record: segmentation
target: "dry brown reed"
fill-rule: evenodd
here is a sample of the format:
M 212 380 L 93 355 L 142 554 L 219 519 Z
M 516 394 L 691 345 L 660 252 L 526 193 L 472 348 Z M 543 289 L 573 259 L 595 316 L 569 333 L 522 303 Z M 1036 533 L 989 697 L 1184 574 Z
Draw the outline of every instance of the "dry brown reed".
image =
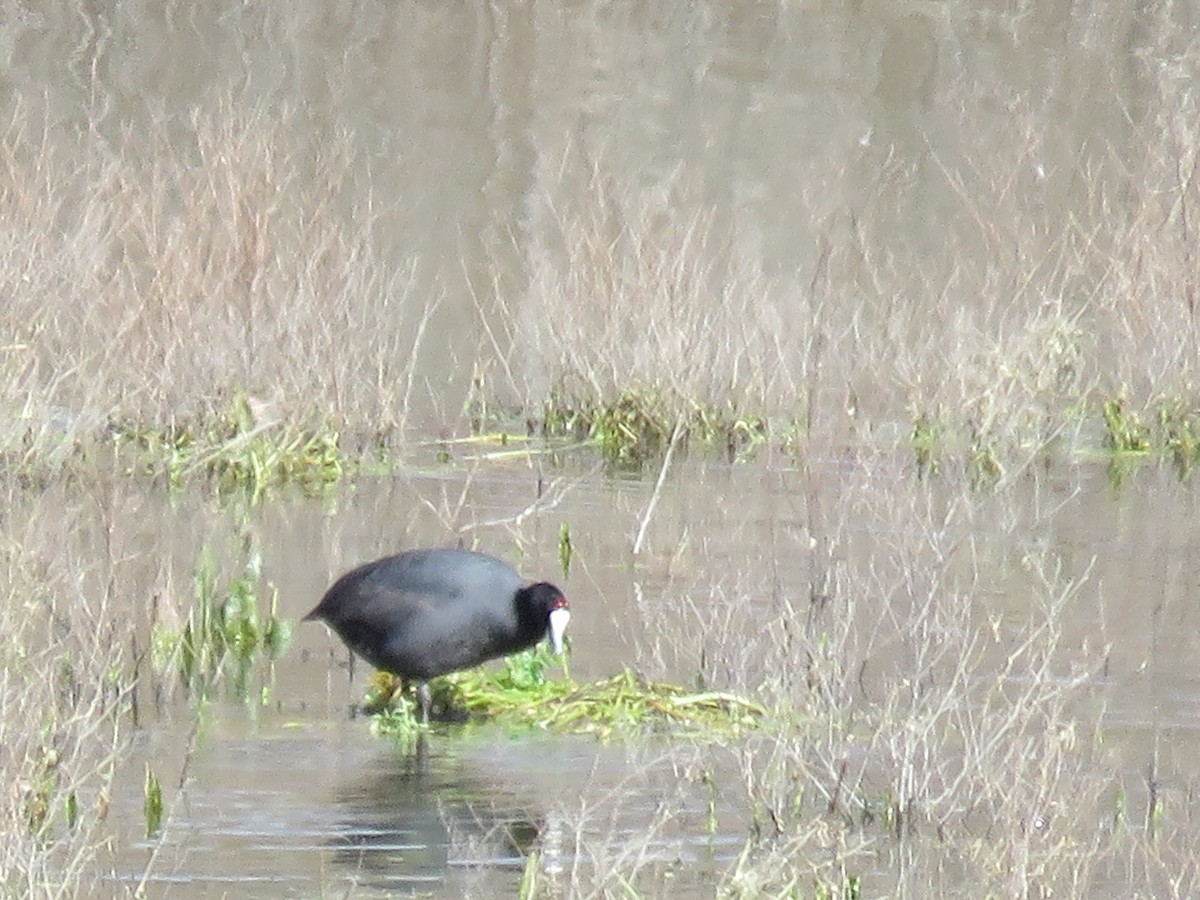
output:
M 0 797 L 0 893 L 6 896 L 40 897 L 109 894 L 113 888 L 98 881 L 113 834 L 107 820 L 114 775 L 127 747 L 130 728 L 128 651 L 131 645 L 114 608 L 118 559 L 87 556 L 69 534 L 79 523 L 79 506 L 56 489 L 35 498 L 6 479 L 3 485 L 8 509 L 0 535 L 0 742 L 0 779 L 6 787 Z
M 1012 109 L 1012 126 L 998 133 L 965 129 L 916 169 L 882 163 L 871 191 L 854 182 L 849 169 L 797 190 L 804 215 L 795 223 L 801 269 L 779 270 L 738 231 L 736 216 L 718 214 L 685 173 L 645 189 L 637 176 L 568 157 L 536 203 L 520 287 L 497 285 L 502 313 L 488 331 L 507 384 L 493 386 L 528 412 L 547 403 L 574 409 L 603 406 L 626 391 L 638 391 L 665 427 L 699 409 L 765 417 L 777 432 L 797 425 L 806 439 L 904 441 L 917 420 L 937 422 L 949 447 L 1019 468 L 1026 458 L 1065 437 L 1069 447 L 1087 416 L 1097 419 L 1101 399 L 1123 396 L 1139 411 L 1167 397 L 1195 404 L 1200 357 L 1193 301 L 1200 148 L 1196 101 L 1163 81 L 1152 114 L 1132 124 L 1133 135 L 1124 147 L 1083 147 L 1048 171 L 1041 155 L 1045 120 L 1015 98 L 995 98 Z M 897 223 L 897 209 L 917 220 Z
M 1039 120 L 1014 104 L 1016 126 L 1002 134 L 964 134 L 919 171 L 883 164 L 872 194 L 843 176 L 799 191 L 808 220 L 796 224 L 804 267 L 780 272 L 682 175 L 651 192 L 599 164 L 564 160 L 559 183 L 543 184 L 517 274 L 497 271 L 494 296 L 476 297 L 479 335 L 459 334 L 442 360 L 418 361 L 440 297 L 422 295 L 416 262 L 399 266 L 378 254 L 371 208 L 355 204 L 357 162 L 348 139 L 314 149 L 296 144 L 290 118 L 225 103 L 195 117 L 182 136 L 163 126 L 108 142 L 89 130 L 68 143 L 30 109 L 18 108 L 0 139 L 0 288 L 7 300 L 0 310 L 0 449 L 8 460 L 58 459 L 103 436 L 111 424 L 162 429 L 212 420 L 240 390 L 280 419 L 332 425 L 358 450 L 374 442 L 393 448 L 418 399 L 462 425 L 457 399 L 424 378 L 474 367 L 476 405 L 540 416 L 546 403 L 603 406 L 630 389 L 650 398 L 665 427 L 696 410 L 769 419 L 777 430 L 830 439 L 902 439 L 921 416 L 944 426 L 947 442 L 991 453 L 1010 466 L 1077 425 L 1099 398 L 1125 395 L 1137 410 L 1165 397 L 1192 399 L 1197 383 L 1193 277 L 1199 141 L 1195 100 L 1164 89 L 1151 115 L 1135 124 L 1146 152 L 1080 150 L 1070 172 L 1043 172 L 1037 155 Z M 947 222 L 897 233 L 896 206 Z
M 664 402 L 662 414 L 669 420 L 700 405 L 762 414 L 793 409 L 806 377 L 811 331 L 808 302 L 767 279 L 752 259 L 728 253 L 728 237 L 701 207 L 687 206 L 677 212 L 671 196 L 626 196 L 617 180 L 600 170 L 591 170 L 581 193 L 550 200 L 553 216 L 526 249 L 527 290 L 509 320 L 521 384 L 516 386 L 525 407 L 536 409 L 554 392 L 566 403 L 601 404 L 630 388 L 656 392 Z
M 341 427 L 356 444 L 393 441 L 405 424 L 415 388 L 414 363 L 438 298 L 410 298 L 415 269 L 384 264 L 372 248 L 370 210 L 343 208 L 353 170 L 346 141 L 304 157 L 289 139 L 289 119 L 223 105 L 195 118 L 183 141 L 163 127 L 111 145 L 89 131 L 67 146 L 27 109 L 19 109 L 0 140 L 4 187 L 0 191 L 0 287 L 6 299 L 0 311 L 0 450 L 9 461 L 53 460 L 103 440 L 109 426 L 165 430 L 210 422 L 245 390 L 267 417 Z
M 746 852 L 724 872 L 722 890 L 732 896 L 784 896 L 866 871 L 901 896 L 933 896 L 968 885 L 990 896 L 1101 896 L 1116 882 L 1185 897 L 1196 888 L 1196 860 L 1184 847 L 1185 820 L 1156 842 L 1137 829 L 1114 828 L 1113 796 L 1126 778 L 1099 743 L 1094 693 L 1106 650 L 1100 637 L 1082 640 L 1066 626 L 1091 585 L 1087 568 L 1070 570 L 1043 539 L 1054 516 L 1023 507 L 1010 488 L 1031 475 L 1030 462 L 1058 439 L 1073 443 L 1101 397 L 1126 397 L 1137 410 L 1169 397 L 1196 406 L 1196 325 L 1191 309 L 1199 134 L 1191 98 L 1163 100 L 1161 118 L 1140 122 L 1137 163 L 1108 151 L 1080 158 L 1069 180 L 1079 214 L 1061 224 L 1047 220 L 1048 192 L 1063 189 L 1039 172 L 1032 119 L 1008 135 L 964 136 L 964 166 L 937 161 L 951 216 L 941 268 L 890 247 L 879 217 L 825 221 L 815 230 L 812 274 L 789 282 L 738 258 L 734 238 L 676 196 L 641 201 L 600 169 L 547 200 L 548 233 L 528 246 L 529 291 L 512 312 L 513 351 L 504 360 L 527 407 L 558 391 L 571 403 L 597 404 L 630 387 L 666 398 L 667 421 L 705 405 L 799 421 L 820 452 L 836 451 L 850 438 L 904 443 L 915 420 L 941 424 L 944 440 L 998 460 L 993 493 L 980 495 L 954 472 L 934 484 L 904 476 L 883 456 L 880 469 L 852 485 L 827 483 L 819 462 L 808 461 L 808 540 L 774 546 L 765 574 L 751 560 L 644 602 L 638 663 L 645 673 L 698 671 L 708 684 L 773 698 L 779 727 L 739 743 L 724 770 L 740 773 L 740 807 L 752 810 Z M 611 861 L 571 889 L 603 892 L 614 867 L 654 884 L 645 862 L 614 836 Z M 807 590 L 781 591 L 771 568 L 788 556 L 809 568 Z M 996 608 L 1000 596 L 1022 597 L 1020 606 Z
M 1128 787 L 1122 760 L 1105 749 L 1099 727 L 1099 677 L 1109 653 L 1104 634 L 1079 617 L 1091 615 L 1096 587 L 1087 561 L 1067 560 L 1042 535 L 1052 526 L 1055 510 L 1034 508 L 1011 487 L 980 494 L 964 479 L 917 480 L 867 466 L 821 482 L 827 519 L 805 518 L 806 530 L 770 549 L 770 558 L 689 570 L 639 605 L 638 665 L 644 673 L 697 671 L 705 685 L 745 692 L 773 709 L 771 726 L 689 763 L 721 773 L 716 786 L 729 807 L 747 816 L 748 843 L 736 862 L 722 868 L 722 896 L 787 896 L 822 885 L 843 897 L 854 879 L 895 896 L 961 895 L 965 884 L 982 896 L 1099 896 L 1121 883 L 1184 897 L 1197 886 L 1195 855 L 1182 847 L 1192 817 L 1178 807 L 1156 840 L 1140 824 L 1122 828 L 1113 797 Z M 833 572 L 821 574 L 813 563 L 811 535 L 822 528 L 829 541 Z

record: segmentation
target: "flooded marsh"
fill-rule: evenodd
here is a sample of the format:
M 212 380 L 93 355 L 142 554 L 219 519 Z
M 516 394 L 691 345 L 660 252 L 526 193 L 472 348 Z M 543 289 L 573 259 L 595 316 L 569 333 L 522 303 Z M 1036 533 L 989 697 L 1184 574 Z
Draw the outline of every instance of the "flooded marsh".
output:
M 1124 883 L 1115 853 L 1167 846 L 1189 815 L 1195 685 L 1185 662 L 1197 653 L 1196 609 L 1189 603 L 1192 493 L 1167 467 L 1145 472 L 1114 497 L 1099 466 L 1031 473 L 1002 495 L 919 479 L 892 460 L 838 460 L 798 468 L 765 460 L 735 465 L 687 460 L 665 478 L 642 555 L 628 550 L 652 486 L 567 467 L 573 485 L 553 510 L 510 523 L 537 497 L 537 477 L 527 464 L 505 462 L 465 477 L 459 468 L 358 479 L 323 499 L 298 495 L 242 508 L 206 490 L 169 496 L 158 484 L 120 478 L 101 488 L 62 482 L 36 496 L 20 488 L 7 531 L 27 567 L 47 592 L 14 597 L 52 618 L 23 636 L 29 666 L 7 668 L 26 690 L 7 693 L 9 729 L 23 734 L 28 719 L 47 723 L 39 750 L 27 744 L 21 785 L 44 784 L 48 832 L 68 848 L 86 826 L 95 842 L 75 876 L 96 890 L 147 888 L 172 894 L 235 889 L 266 897 L 303 887 L 356 893 L 515 893 L 533 857 L 542 890 L 601 895 L 627 879 L 645 894 L 772 894 L 815 883 L 945 892 L 985 871 L 998 892 L 1031 875 L 1006 853 L 1032 858 L 1040 877 Z M 453 489 L 461 522 L 499 522 L 467 533 L 530 573 L 557 572 L 557 521 L 570 521 L 577 555 L 564 587 L 573 602 L 571 678 L 588 685 L 629 666 L 641 677 L 752 697 L 768 711 L 760 724 L 722 737 L 661 728 L 582 735 L 503 725 L 436 725 L 422 744 L 380 736 L 365 717 L 348 715 L 365 695 L 367 668 L 319 626 L 295 627 L 284 654 L 256 654 L 247 673 L 232 656 L 201 692 L 150 653 L 155 628 L 183 628 L 205 577 L 220 596 L 246 578 L 247 553 L 263 559 L 257 597 L 279 596 L 279 616 L 293 624 L 345 563 L 378 555 L 398 527 L 415 546 L 449 533 L 441 511 L 418 501 Z M 143 787 L 148 770 L 163 788 L 162 823 L 147 837 Z M 829 531 L 815 529 L 806 512 L 813 473 L 824 483 Z M 816 580 L 814 544 L 825 540 L 834 572 Z M 30 862 L 50 851 L 22 819 Z M 112 612 L 68 600 L 107 596 Z M 56 679 L 66 653 L 75 681 Z M 48 747 L 61 758 L 45 782 Z M 74 795 L 75 824 L 66 822 L 66 797 Z M 74 560 L 65 581 L 52 564 Z
M 1152 5 L 1093 12 L 1034 3 L 852 6 L 713 4 L 430 7 L 365 2 L 289 8 L 30 10 L 4 17 L 5 87 L 0 113 L 0 701 L 0 891 L 6 896 L 375 896 L 670 897 L 1195 896 L 1200 654 L 1196 269 L 1197 56 L 1186 9 Z M 460 719 L 398 729 L 361 711 L 373 672 L 321 624 L 300 621 L 338 576 L 366 560 L 421 546 L 477 548 L 565 591 L 572 613 L 567 661 L 499 663 L 449 679 Z

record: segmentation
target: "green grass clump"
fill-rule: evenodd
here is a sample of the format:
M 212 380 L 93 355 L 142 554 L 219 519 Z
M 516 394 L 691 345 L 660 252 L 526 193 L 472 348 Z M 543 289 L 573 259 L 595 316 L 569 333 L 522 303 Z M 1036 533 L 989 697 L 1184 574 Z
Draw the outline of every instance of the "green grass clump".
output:
M 389 702 L 388 704 L 371 712 L 372 718 L 372 729 L 375 734 L 388 739 L 401 746 L 409 746 L 416 740 L 423 728 L 415 702 L 411 704 L 403 702 Z M 382 672 L 388 678 L 393 677 Z
M 766 711 L 759 704 L 728 692 L 713 691 L 691 692 L 678 685 L 648 681 L 629 670 L 600 681 L 580 685 L 570 678 L 548 679 L 547 672 L 556 659 L 545 647 L 508 657 L 500 668 L 480 668 L 448 675 L 432 682 L 435 708 L 462 710 L 472 719 L 485 720 L 511 727 L 594 734 L 602 738 L 664 731 L 701 733 L 713 737 L 732 737 L 742 729 L 757 727 Z M 367 701 L 379 710 L 381 704 L 389 710 L 395 708 L 394 692 L 387 695 L 387 683 L 391 676 L 377 677 Z M 379 730 L 390 734 L 389 722 L 377 720 Z M 396 725 L 407 727 L 411 714 Z
M 160 831 L 164 814 L 164 803 L 161 785 L 148 763 L 145 769 L 145 775 L 143 789 L 143 813 L 146 829 L 146 837 L 151 838 Z
M 578 401 L 555 391 L 542 406 L 542 432 L 548 436 L 559 437 L 566 435 L 595 443 L 608 463 L 637 469 L 665 453 L 673 438 L 681 443 L 694 441 L 723 448 L 733 457 L 766 441 L 769 434 L 767 419 L 754 415 L 739 413 L 731 407 L 725 408 L 694 403 L 670 403 L 658 392 L 628 388 L 609 401 Z
M 692 432 L 707 443 L 723 445 L 729 457 L 733 458 L 769 440 L 770 430 L 767 420 L 761 416 L 740 413 L 732 408 L 697 407 L 691 417 Z
M 342 478 L 345 468 L 338 432 L 328 425 L 310 430 L 276 421 L 258 422 L 246 394 L 238 393 L 225 411 L 208 427 L 172 426 L 166 428 L 118 427 L 118 439 L 132 444 L 150 472 L 165 473 L 173 488 L 181 487 L 188 476 L 202 472 L 212 480 L 220 493 L 243 493 L 256 503 L 273 487 L 294 484 L 311 493 L 317 493 L 335 484 Z
M 909 440 L 916 459 L 919 477 L 936 475 L 941 468 L 942 440 L 941 428 L 936 420 L 926 413 L 920 413 L 914 417 L 913 430 Z
M 256 553 L 250 553 L 240 576 L 223 589 L 218 588 L 215 562 L 207 547 L 201 554 L 194 576 L 194 602 L 182 631 L 177 634 L 156 622 L 152 634 L 153 661 L 158 670 L 175 668 L 182 684 L 190 691 L 202 697 L 208 695 L 219 679 L 227 677 L 237 698 L 245 699 L 248 695 L 249 677 L 255 662 L 261 659 L 272 660 L 282 654 L 290 641 L 290 628 L 277 614 L 278 593 L 272 589 L 269 611 L 264 615 L 259 610 L 259 584 L 261 577 L 261 557 Z
M 1163 402 L 1159 407 L 1157 413 L 1158 422 L 1164 444 L 1181 479 L 1189 477 L 1193 467 L 1200 457 L 1200 419 L 1182 400 L 1176 399 Z
M 672 424 L 656 394 L 630 390 L 624 392 L 613 401 L 584 413 L 588 418 L 588 434 L 597 442 L 603 455 L 611 462 L 640 465 L 664 452 L 671 435 Z
M 1149 430 L 1135 413 L 1127 410 L 1123 398 L 1115 397 L 1104 402 L 1102 410 L 1106 431 L 1104 442 L 1105 447 L 1116 453 L 1146 453 L 1152 449 Z
M 967 459 L 967 470 L 968 478 L 972 486 L 979 489 L 995 486 L 1004 475 L 1004 469 L 997 454 L 996 449 L 979 429 L 973 426 L 971 430 L 971 439 Z

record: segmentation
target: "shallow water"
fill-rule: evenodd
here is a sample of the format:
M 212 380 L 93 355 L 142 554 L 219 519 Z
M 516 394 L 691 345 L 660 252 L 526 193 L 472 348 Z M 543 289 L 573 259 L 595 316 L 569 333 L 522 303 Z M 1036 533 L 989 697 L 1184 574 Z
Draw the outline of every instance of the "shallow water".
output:
M 185 790 L 178 794 L 161 835 L 152 840 L 131 840 L 119 879 L 188 896 L 230 891 L 257 897 L 321 891 L 340 894 L 352 883 L 356 895 L 386 896 L 398 891 L 455 895 L 472 888 L 511 896 L 520 880 L 526 852 L 541 844 L 563 775 L 596 766 L 594 745 L 573 746 L 571 741 L 433 734 L 421 753 L 398 750 L 371 735 L 364 723 L 271 713 L 252 723 L 230 717 L 198 741 Z M 135 824 L 141 805 L 117 812 Z M 161 772 L 166 758 L 158 752 L 151 758 Z M 145 864 L 153 852 L 157 856 L 147 879 Z M 153 730 L 144 736 L 151 748 L 159 735 Z
M 512 895 L 520 881 L 526 853 L 536 846 L 550 872 L 569 866 L 577 847 L 547 845 L 556 831 L 565 844 L 563 807 L 610 804 L 616 794 L 620 814 L 595 823 L 599 833 L 628 831 L 630 841 L 642 839 L 641 826 L 654 815 L 654 783 L 672 779 L 669 769 L 644 769 L 645 759 L 668 760 L 674 755 L 668 743 L 636 749 L 598 744 L 593 738 L 507 734 L 494 729 L 439 726 L 419 749 L 372 736 L 368 720 L 349 714 L 362 695 L 368 669 L 359 661 L 352 681 L 345 647 L 319 624 L 298 624 L 290 651 L 251 687 L 252 701 L 217 700 L 196 716 L 178 691 L 140 692 L 138 745 L 113 811 L 128 840 L 117 878 L 179 893 L 248 889 L 254 896 L 276 896 L 316 885 L 335 893 L 353 883 L 357 894 L 382 895 L 403 890 L 457 897 L 467 891 Z M 228 519 L 240 523 L 224 534 L 218 506 L 200 503 L 215 518 L 208 539 L 218 549 L 252 544 L 264 559 L 264 579 L 279 587 L 281 615 L 296 620 L 310 608 L 336 574 L 362 560 L 408 546 L 450 542 L 439 513 L 422 507 L 421 496 L 437 502 L 443 488 L 469 499 L 455 514 L 465 524 L 512 518 L 537 497 L 537 476 L 526 466 L 491 466 L 465 480 L 459 470 L 361 480 L 330 499 L 278 501 Z M 629 618 L 632 592 L 622 526 L 645 497 L 645 483 L 580 471 L 559 475 L 571 484 L 554 512 L 515 533 L 503 525 L 466 530 L 463 538 L 515 561 L 524 571 L 561 582 L 573 600 L 571 674 L 580 681 L 614 674 L 636 657 L 619 623 Z M 164 786 L 168 809 L 162 833 L 145 840 L 141 778 L 147 764 Z M 558 574 L 557 539 L 559 521 L 571 522 L 576 551 L 570 579 Z M 186 495 L 157 511 L 166 521 L 200 515 Z M 711 858 L 729 838 L 714 833 L 697 840 L 688 853 Z M 670 864 L 691 839 L 674 838 L 665 857 Z M 147 669 L 143 681 L 156 681 L 159 675 Z M 523 562 L 513 552 L 517 543 L 524 547 Z
M 189 896 L 226 891 L 263 897 L 322 892 L 375 896 L 407 891 L 438 896 L 513 894 L 520 881 L 527 853 L 535 849 L 554 878 L 634 847 L 653 861 L 658 888 L 679 896 L 710 896 L 714 877 L 734 861 L 747 836 L 747 814 L 735 759 L 658 737 L 603 744 L 588 736 L 511 735 L 490 726 L 437 726 L 419 752 L 373 736 L 368 721 L 348 714 L 365 687 L 366 666 L 350 680 L 344 647 L 319 625 L 298 625 L 291 649 L 253 689 L 249 703 L 220 697 L 197 713 L 176 690 L 155 702 L 142 690 L 134 759 L 122 774 L 111 817 L 123 836 L 116 879 L 128 887 L 145 880 L 151 895 Z M 799 472 L 780 461 L 743 464 L 685 463 L 667 480 L 651 522 L 645 555 L 633 560 L 628 548 L 650 498 L 651 483 L 567 466 L 558 473 L 570 486 L 553 509 L 529 518 L 518 529 L 497 525 L 466 532 L 484 548 L 510 558 L 517 542 L 524 548 L 523 572 L 561 579 L 573 603 L 571 673 L 578 681 L 608 676 L 627 664 L 687 684 L 696 679 L 698 656 L 693 645 L 663 656 L 653 654 L 643 629 L 663 618 L 653 607 L 683 592 L 719 601 L 749 589 L 742 612 L 752 630 L 759 603 L 752 589 L 768 582 L 774 595 L 806 595 L 808 566 Z M 1195 607 L 1195 491 L 1166 472 L 1146 471 L 1115 496 L 1099 470 L 1084 467 L 1028 478 L 1022 503 L 1059 508 L 1041 536 L 1068 568 L 1091 576 L 1064 619 L 1066 654 L 1092 665 L 1088 703 L 1075 712 L 1118 756 L 1131 821 L 1145 808 L 1147 767 L 1153 762 L 1165 796 L 1198 774 L 1193 748 L 1200 721 L 1200 614 Z M 465 483 L 461 470 L 362 479 L 325 501 L 283 498 L 241 514 L 186 495 L 169 505 L 141 496 L 183 562 L 175 578 L 186 585 L 195 532 L 172 535 L 172 522 L 207 518 L 203 541 L 238 545 L 248 533 L 264 560 L 264 578 L 279 587 L 281 614 L 295 620 L 307 610 L 338 571 L 398 547 L 451 542 L 419 497 L 460 496 Z M 537 496 L 536 478 L 528 466 L 507 464 L 474 471 L 457 515 L 460 524 L 515 517 Z M 1005 545 L 984 526 L 975 536 L 1013 579 L 995 589 L 993 621 L 1021 620 L 1021 545 Z M 826 467 L 834 489 L 904 483 L 903 466 L 863 467 L 841 460 Z M 141 781 L 147 764 L 163 785 L 167 810 L 162 833 L 145 840 Z M 558 578 L 556 555 L 558 523 L 570 522 L 577 555 L 568 579 Z M 843 527 L 878 552 L 889 531 L 866 519 Z M 885 846 L 864 874 L 893 883 Z M 710 679 L 722 681 L 721 662 L 708 658 Z M 735 647 L 724 665 L 739 666 Z

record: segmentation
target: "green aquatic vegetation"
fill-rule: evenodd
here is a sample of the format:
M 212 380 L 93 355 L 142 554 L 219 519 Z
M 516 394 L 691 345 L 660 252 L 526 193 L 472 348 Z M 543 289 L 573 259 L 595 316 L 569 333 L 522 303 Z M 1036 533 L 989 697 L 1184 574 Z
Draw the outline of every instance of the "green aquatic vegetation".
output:
M 25 791 L 23 806 L 28 832 L 36 837 L 47 837 L 53 823 L 55 802 L 59 789 L 59 754 L 52 746 L 43 746 L 35 768 L 35 773 Z M 64 804 L 64 811 L 70 819 L 71 812 L 69 805 Z
M 416 711 L 416 705 L 403 702 L 392 702 L 393 698 L 400 687 L 398 683 L 384 684 L 393 677 L 385 673 L 376 673 L 379 679 L 373 679 L 373 683 L 363 707 L 372 717 L 372 730 L 376 734 L 404 746 L 416 739 L 423 729 L 423 725 Z
M 564 578 L 568 577 L 573 556 L 573 546 L 571 536 L 571 531 L 569 522 L 564 521 L 560 526 L 558 546 L 558 550 L 560 566 Z
M 237 697 L 248 697 L 249 677 L 256 662 L 275 659 L 283 653 L 290 642 L 290 627 L 278 614 L 278 592 L 272 587 L 269 607 L 264 616 L 260 611 L 261 555 L 250 551 L 240 575 L 222 589 L 218 587 L 216 565 L 210 550 L 205 547 L 198 561 L 194 575 L 194 600 L 182 632 L 174 632 L 160 622 L 154 622 L 151 640 L 153 663 L 161 672 L 174 667 L 182 684 L 190 691 L 205 697 L 220 678 L 228 678 Z
M 914 417 L 913 428 L 910 438 L 910 444 L 916 458 L 918 473 L 921 477 L 936 475 L 940 468 L 942 449 L 941 427 L 937 421 L 927 413 L 919 413 Z
M 544 435 L 558 437 L 568 436 L 578 441 L 588 440 L 590 428 L 590 419 L 585 412 L 586 404 L 577 403 L 558 391 L 552 391 L 542 404 L 540 423 L 541 430 Z
M 978 429 L 972 428 L 972 437 L 968 453 L 967 468 L 968 478 L 973 487 L 978 489 L 996 485 L 1003 478 L 1004 470 L 995 448 Z
M 821 879 L 816 882 L 814 889 L 814 897 L 818 900 L 860 900 L 862 893 L 861 877 L 856 875 L 847 875 L 843 873 L 841 879 L 837 881 L 830 881 Z
M 741 456 L 769 440 L 770 430 L 767 420 L 761 416 L 740 413 L 731 407 L 721 409 L 697 406 L 690 418 L 690 431 L 707 443 L 723 445 L 727 455 L 731 459 Z
M 207 433 L 206 449 L 198 453 L 188 469 L 204 468 L 223 492 L 241 491 L 258 501 L 273 485 L 294 484 L 313 491 L 340 481 L 344 471 L 338 432 L 327 426 L 310 431 L 276 422 L 258 422 L 246 394 L 238 393 L 230 406 Z
M 1163 442 L 1181 479 L 1189 478 L 1193 466 L 1200 457 L 1200 417 L 1183 401 L 1178 398 L 1160 403 L 1157 412 L 1158 424 L 1163 437 Z
M 624 734 L 643 734 L 649 732 L 689 732 L 715 738 L 732 737 L 744 729 L 757 727 L 767 711 L 759 704 L 729 692 L 715 691 L 692 692 L 678 685 L 646 680 L 627 669 L 615 676 L 595 682 L 578 684 L 568 676 L 549 679 L 547 672 L 557 660 L 545 647 L 507 657 L 501 667 L 482 667 L 445 676 L 431 682 L 435 707 L 463 711 L 471 720 L 484 720 L 510 727 L 593 734 L 605 739 Z M 386 680 L 392 676 L 380 676 L 367 700 L 375 708 L 395 709 L 397 692 L 387 693 Z M 377 720 L 380 731 L 390 733 L 389 719 Z M 399 724 L 406 729 L 411 712 Z
M 261 499 L 269 488 L 293 483 L 314 494 L 339 481 L 343 474 L 343 464 L 337 432 L 327 429 L 311 433 L 288 429 L 274 440 L 262 435 L 240 444 L 235 451 L 226 450 L 207 463 L 209 470 L 216 478 L 222 492 L 243 491 L 256 501 Z
M 386 671 L 377 670 L 370 677 L 367 690 L 360 709 L 370 715 L 383 716 L 389 712 L 404 713 L 411 713 L 409 704 L 400 701 L 406 687 L 402 679 Z M 415 724 L 419 721 L 415 716 L 410 716 Z
M 1115 397 L 1104 402 L 1102 409 L 1106 432 L 1104 440 L 1105 447 L 1116 453 L 1145 453 L 1151 450 L 1150 431 L 1140 420 L 1136 413 L 1127 410 L 1123 398 Z
M 541 424 L 544 435 L 557 437 L 568 436 L 595 444 L 609 463 L 637 468 L 663 454 L 673 441 L 694 441 L 723 448 L 731 459 L 767 441 L 770 433 L 767 420 L 760 416 L 738 412 L 730 406 L 719 407 L 697 403 L 670 403 L 658 392 L 629 388 L 607 401 L 583 401 L 571 399 L 556 391 L 544 402 Z
M 555 392 L 543 403 L 542 430 L 548 436 L 570 435 L 577 440 L 588 440 L 598 446 L 608 463 L 638 467 L 664 450 L 671 433 L 672 421 L 663 408 L 657 395 L 631 389 L 622 392 L 613 400 L 606 402 L 579 402 L 568 399 L 565 395 Z
M 147 838 L 153 837 L 161 828 L 164 812 L 163 794 L 160 783 L 148 763 L 145 769 L 145 774 L 143 790 L 143 811 Z
M 598 443 L 603 455 L 612 462 L 640 465 L 664 451 L 671 432 L 671 421 L 661 408 L 657 394 L 632 391 L 623 392 L 616 400 L 591 411 L 589 433 Z
M 339 482 L 346 469 L 338 432 L 328 425 L 308 429 L 274 420 L 259 422 L 246 395 L 238 392 L 224 412 L 208 425 L 171 425 L 167 427 L 121 426 L 116 429 L 118 442 L 133 446 L 140 465 L 154 473 L 165 474 L 170 485 L 177 490 L 190 475 L 205 473 L 221 493 L 242 493 L 257 503 L 271 488 L 294 484 L 315 494 Z

